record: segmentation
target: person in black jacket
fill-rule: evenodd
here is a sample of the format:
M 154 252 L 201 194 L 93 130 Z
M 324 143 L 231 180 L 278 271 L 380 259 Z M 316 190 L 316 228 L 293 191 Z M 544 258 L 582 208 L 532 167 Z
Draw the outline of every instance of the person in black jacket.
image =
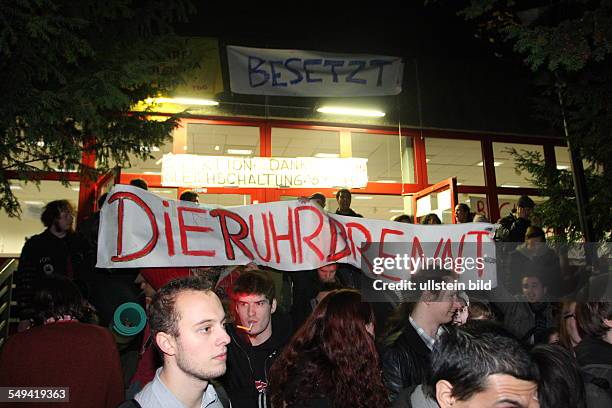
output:
M 517 205 L 516 215 L 511 214 L 499 220 L 498 223 L 502 225 L 498 232 L 500 240 L 505 242 L 520 243 L 524 242 L 527 229 L 531 224 L 530 220 L 535 204 L 531 198 L 523 194 L 518 200 Z
M 361 214 L 356 213 L 352 208 L 350 208 L 352 196 L 348 189 L 340 189 L 336 194 L 336 199 L 339 206 L 335 213 L 340 215 L 363 218 Z
M 293 326 L 296 330 L 302 325 L 311 313 L 316 303 L 316 299 L 319 293 L 323 291 L 329 291 L 329 285 L 334 284 L 339 288 L 343 287 L 346 288 L 357 286 L 354 277 L 360 270 L 356 271 L 348 265 L 332 263 L 321 267 L 315 270 L 303 271 L 298 271 L 288 274 L 293 286 L 292 303 L 290 312 L 292 320 Z
M 381 359 L 385 384 L 389 392 L 390 400 L 394 400 L 402 389 L 420 384 L 430 375 L 430 369 L 431 351 L 440 334 L 446 330 L 442 326 L 451 321 L 456 310 L 461 306 L 458 302 L 456 291 L 446 290 L 414 290 L 416 303 L 404 303 L 398 310 L 397 322 L 383 342 L 381 353 Z M 425 269 L 412 276 L 411 280 L 419 288 L 421 284 L 426 282 L 447 283 L 453 281 L 453 275 L 451 271 L 435 269 Z
M 576 307 L 576 315 L 579 326 L 583 335 L 583 339 L 575 349 L 577 362 L 581 369 L 585 384 L 588 407 L 607 407 L 612 406 L 612 302 L 606 301 L 578 303 Z M 610 287 L 610 275 L 602 275 L 592 280 L 589 296 L 598 298 L 593 287 Z M 608 292 L 605 300 L 609 299 Z
M 431 374 L 424 379 L 423 384 L 404 390 L 395 402 L 392 408 L 478 408 L 508 407 L 537 408 L 539 370 L 526 348 L 515 338 L 500 326 L 492 322 L 482 321 L 471 321 L 465 325 L 452 328 L 441 336 L 434 349 L 431 360 Z M 547 390 L 559 387 L 558 383 L 546 383 Z M 578 407 L 575 405 L 555 405 L 555 408 L 566 407 Z
M 83 251 L 73 232 L 74 210 L 71 204 L 66 200 L 58 200 L 47 203 L 41 216 L 41 220 L 45 227 L 45 231 L 28 239 L 22 249 L 18 268 L 15 278 L 16 287 L 14 297 L 17 304 L 17 317 L 24 323 L 20 323 L 20 329 L 25 328 L 33 312 L 31 301 L 34 293 L 43 277 L 53 274 L 64 276 L 72 280 L 76 279 L 83 257 Z
M 246 271 L 237 279 L 233 288 L 233 296 L 231 302 L 231 308 L 235 318 L 234 324 L 228 326 L 228 332 L 232 340 L 228 347 L 228 365 L 226 375 L 221 379 L 234 407 L 247 408 L 254 407 L 261 408 L 270 407 L 267 397 L 269 371 L 274 360 L 289 340 L 292 334 L 292 327 L 289 317 L 277 310 L 274 281 L 262 271 Z

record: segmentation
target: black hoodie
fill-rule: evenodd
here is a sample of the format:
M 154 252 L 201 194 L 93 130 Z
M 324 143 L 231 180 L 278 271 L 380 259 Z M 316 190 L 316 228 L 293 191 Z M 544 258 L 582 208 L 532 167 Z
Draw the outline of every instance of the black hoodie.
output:
M 274 359 L 278 356 L 293 334 L 290 317 L 278 310 L 272 316 L 271 322 L 272 326 L 272 335 L 268 340 L 257 346 L 252 346 L 245 333 L 241 331 L 237 331 L 234 325 L 229 326 L 227 330 L 231 338 L 228 348 L 227 371 L 221 380 L 230 398 L 233 407 L 240 408 L 260 408 L 271 407 L 266 395 L 269 371 Z

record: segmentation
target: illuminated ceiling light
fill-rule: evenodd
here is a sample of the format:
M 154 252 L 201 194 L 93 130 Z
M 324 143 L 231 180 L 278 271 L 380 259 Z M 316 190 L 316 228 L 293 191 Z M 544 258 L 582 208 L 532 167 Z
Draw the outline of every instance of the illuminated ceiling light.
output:
M 225 151 L 229 154 L 240 155 L 250 155 L 252 154 L 252 150 L 246 149 L 227 149 L 227 151 Z
M 430 158 L 426 158 L 426 163 L 428 163 L 432 160 Z
M 518 185 L 502 184 L 501 187 L 510 188 L 520 188 L 520 186 Z
M 40 201 L 24 201 L 25 204 L 33 206 L 44 206 L 45 204 L 44 202 Z
M 150 171 L 147 171 L 143 172 L 143 174 L 152 175 L 161 175 L 161 172 L 154 172 Z
M 339 156 L 339 154 L 335 153 L 317 153 L 313 156 L 319 158 L 338 158 Z
M 45 146 L 45 142 L 43 141 L 39 141 L 36 143 L 38 147 L 43 147 Z
M 392 180 L 378 180 L 375 182 L 382 183 L 398 183 L 398 181 Z
M 569 166 L 565 165 L 558 165 L 555 167 L 559 170 L 568 170 L 569 168 Z
M 219 151 L 220 150 L 220 146 L 219 145 L 215 145 L 214 148 L 215 151 Z
M 376 110 L 364 109 L 360 109 L 344 107 L 325 106 L 323 107 L 317 108 L 317 112 L 322 113 L 328 114 L 345 115 L 355 116 L 370 117 L 384 117 L 385 113 L 381 111 Z
M 352 197 L 353 199 L 362 200 L 370 200 L 374 198 L 372 196 L 362 195 L 353 195 Z
M 10 185 L 10 190 L 22 190 L 23 188 L 21 186 L 17 185 Z
M 188 105 L 209 106 L 218 106 L 219 102 L 212 100 L 201 99 L 191 98 L 157 98 L 153 100 L 158 103 L 170 103 L 182 105 Z
M 502 165 L 503 163 L 504 162 L 499 162 L 495 161 L 494 163 L 494 167 L 498 167 Z M 483 166 L 483 162 L 482 161 L 478 163 L 477 162 L 477 166 L 483 167 L 481 166 Z
M 392 209 L 388 211 L 391 213 L 403 213 L 404 211 L 405 210 L 397 209 Z

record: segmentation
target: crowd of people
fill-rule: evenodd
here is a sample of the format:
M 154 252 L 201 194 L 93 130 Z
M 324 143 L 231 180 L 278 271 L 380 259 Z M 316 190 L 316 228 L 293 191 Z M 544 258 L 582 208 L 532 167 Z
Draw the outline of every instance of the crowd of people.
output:
M 48 203 L 41 218 L 46 230 L 26 241 L 15 278 L 15 297 L 20 324 L 0 351 L 0 387 L 69 387 L 69 402 L 51 404 L 58 407 L 170 407 L 243 408 L 337 407 L 486 408 L 490 407 L 597 408 L 612 407 L 612 299 L 581 299 L 578 289 L 559 284 L 563 272 L 556 253 L 546 245 L 544 231 L 529 221 L 534 201 L 521 196 L 516 214 L 499 222 L 498 237 L 512 245 L 498 265 L 500 285 L 489 293 L 416 289 L 409 302 L 367 302 L 361 290 L 368 278 L 356 268 L 345 264 L 329 264 L 312 271 L 284 272 L 253 264 L 238 267 L 148 268 L 109 271 L 95 268 L 99 212 L 73 232 L 74 211 L 66 200 Z M 147 313 L 147 325 L 139 334 L 126 338 L 113 330 L 113 312 L 120 304 L 131 301 L 139 302 Z M 412 282 L 452 282 L 456 277 L 453 271 L 433 267 L 415 273 Z M 339 215 L 362 217 L 351 208 L 351 192 L 343 189 L 336 194 Z M 477 221 L 466 204 L 459 204 L 454 213 L 458 223 Z M 607 284 L 607 275 L 603 272 L 585 286 Z M 325 196 L 318 193 L 308 198 L 325 209 Z M 441 223 L 436 214 L 423 217 L 422 224 Z M 180 199 L 197 202 L 197 194 L 189 192 Z M 411 223 L 415 220 L 406 215 L 394 221 Z

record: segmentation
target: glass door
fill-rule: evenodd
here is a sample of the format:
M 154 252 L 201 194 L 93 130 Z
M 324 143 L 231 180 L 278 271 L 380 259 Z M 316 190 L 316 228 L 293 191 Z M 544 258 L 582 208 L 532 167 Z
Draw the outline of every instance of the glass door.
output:
M 430 213 L 434 213 L 439 217 L 443 224 L 455 223 L 455 219 L 454 208 L 458 202 L 457 185 L 456 177 L 452 177 L 424 189 L 418 192 L 413 195 L 413 208 L 415 212 L 415 223 L 419 223 L 424 216 Z

